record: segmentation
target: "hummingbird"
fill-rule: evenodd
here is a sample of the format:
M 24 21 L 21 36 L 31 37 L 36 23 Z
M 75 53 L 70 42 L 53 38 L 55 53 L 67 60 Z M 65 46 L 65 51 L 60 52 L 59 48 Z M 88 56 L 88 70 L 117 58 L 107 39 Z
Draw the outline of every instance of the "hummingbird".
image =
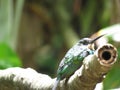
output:
M 52 89 L 52 90 L 56 90 L 58 85 L 61 79 L 62 81 L 64 78 L 68 79 L 73 73 L 74 75 L 74 72 L 82 66 L 82 63 L 85 57 L 88 57 L 86 56 L 94 54 L 95 49 L 94 48 L 94 42 L 100 38 L 104 36 L 105 35 L 100 35 L 102 36 L 99 36 L 93 39 L 88 38 L 84 38 L 78 41 L 66 54 L 60 63 L 57 71 L 57 77 L 54 85 Z

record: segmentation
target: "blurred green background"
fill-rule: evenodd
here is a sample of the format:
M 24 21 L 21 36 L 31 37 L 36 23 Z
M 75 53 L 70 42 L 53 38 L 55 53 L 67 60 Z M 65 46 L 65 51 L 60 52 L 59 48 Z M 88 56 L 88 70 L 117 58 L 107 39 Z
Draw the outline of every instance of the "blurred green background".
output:
M 115 24 L 120 22 L 120 1 L 118 0 L 0 0 L 0 69 L 3 69 L 11 67 L 25 67 L 23 68 L 29 67 L 33 68 L 38 71 L 38 72 L 47 74 L 52 76 L 56 76 L 56 71 L 59 63 L 64 56 L 68 49 L 70 48 L 81 38 L 90 36 L 102 28 Z

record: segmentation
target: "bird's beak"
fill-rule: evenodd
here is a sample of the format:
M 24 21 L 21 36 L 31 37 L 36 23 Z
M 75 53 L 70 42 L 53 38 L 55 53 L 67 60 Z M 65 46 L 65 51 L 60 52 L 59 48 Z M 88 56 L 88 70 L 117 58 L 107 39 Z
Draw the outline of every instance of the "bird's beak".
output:
M 93 43 L 97 40 L 104 36 L 105 34 L 102 35 L 95 38 L 90 41 L 88 46 L 89 48 L 94 50 L 94 44 Z
M 94 43 L 95 41 L 99 39 L 105 35 L 107 34 L 103 34 L 103 35 L 97 37 L 91 40 L 89 43 L 90 44 Z

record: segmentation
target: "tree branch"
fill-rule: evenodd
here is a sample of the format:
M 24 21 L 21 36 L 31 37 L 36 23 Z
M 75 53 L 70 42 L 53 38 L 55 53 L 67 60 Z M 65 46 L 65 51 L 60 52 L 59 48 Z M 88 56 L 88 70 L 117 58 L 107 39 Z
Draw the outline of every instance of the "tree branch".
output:
M 104 78 L 104 77 L 109 71 L 116 61 L 117 56 L 117 52 L 113 45 L 109 45 L 111 44 L 106 44 L 106 45 L 99 47 L 96 51 L 94 55 L 89 55 L 91 56 L 86 57 L 81 68 L 79 69 L 70 77 L 68 81 L 66 79 L 62 80 L 58 86 L 58 90 L 80 90 L 78 89 L 85 90 L 94 90 L 95 87 L 97 83 L 102 82 L 102 81 Z M 38 73 L 34 70 L 29 68 L 25 69 L 20 68 L 16 67 L 18 68 L 11 68 L 4 70 L 0 70 L 0 90 L 51 90 L 54 84 L 55 80 L 56 79 L 53 79 L 47 75 Z

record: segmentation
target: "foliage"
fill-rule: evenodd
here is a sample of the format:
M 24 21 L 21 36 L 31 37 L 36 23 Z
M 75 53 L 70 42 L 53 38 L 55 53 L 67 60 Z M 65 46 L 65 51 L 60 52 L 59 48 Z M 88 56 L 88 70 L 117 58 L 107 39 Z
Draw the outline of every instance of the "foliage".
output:
M 13 7 L 14 1 L 12 0 L 0 0 L 0 14 L 1 12 L 0 17 L 0 69 L 4 69 L 10 67 L 17 66 L 21 66 L 21 62 L 17 55 L 15 54 L 16 52 L 16 46 L 18 29 L 20 17 L 21 14 L 20 13 L 22 8 L 23 2 L 23 0 L 16 0 L 16 4 L 15 2 L 16 7 L 15 12 Z M 13 18 L 14 17 L 16 18 Z
M 16 54 L 8 45 L 4 43 L 0 43 L 0 69 L 5 69 L 6 68 L 13 67 L 22 66 L 21 62 L 19 58 Z

